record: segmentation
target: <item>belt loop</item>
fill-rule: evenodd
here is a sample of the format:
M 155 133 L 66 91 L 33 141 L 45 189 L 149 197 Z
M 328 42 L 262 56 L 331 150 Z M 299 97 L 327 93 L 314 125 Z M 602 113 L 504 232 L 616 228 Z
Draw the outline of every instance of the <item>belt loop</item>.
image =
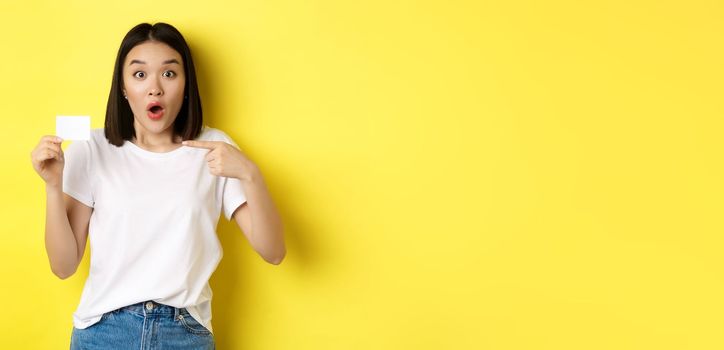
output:
M 178 320 L 179 316 L 179 308 L 174 307 L 174 320 Z

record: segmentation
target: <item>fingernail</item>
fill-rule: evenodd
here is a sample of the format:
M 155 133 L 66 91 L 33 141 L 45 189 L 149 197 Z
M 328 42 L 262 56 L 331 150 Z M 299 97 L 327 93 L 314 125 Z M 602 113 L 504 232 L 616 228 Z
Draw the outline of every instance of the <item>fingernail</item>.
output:
M 64 140 L 62 138 L 58 137 L 56 137 L 56 141 L 58 142 L 62 142 Z
M 182 144 L 182 145 L 186 145 L 189 143 L 187 141 L 183 141 Z

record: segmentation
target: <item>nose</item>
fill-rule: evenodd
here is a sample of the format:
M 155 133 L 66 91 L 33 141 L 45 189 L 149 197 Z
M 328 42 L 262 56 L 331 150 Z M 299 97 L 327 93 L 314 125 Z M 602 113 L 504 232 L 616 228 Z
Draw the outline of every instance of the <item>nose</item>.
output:
M 155 88 L 150 89 L 149 91 L 149 95 L 152 96 L 159 96 L 163 95 L 163 91 L 159 88 L 153 87 Z

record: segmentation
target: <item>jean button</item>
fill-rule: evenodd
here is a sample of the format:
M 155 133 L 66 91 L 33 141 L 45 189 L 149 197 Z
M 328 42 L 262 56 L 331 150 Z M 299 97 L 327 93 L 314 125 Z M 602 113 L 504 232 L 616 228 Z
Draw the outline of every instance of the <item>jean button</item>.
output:
M 153 303 L 149 301 L 149 302 L 146 303 L 145 306 L 147 310 L 152 310 L 153 308 Z

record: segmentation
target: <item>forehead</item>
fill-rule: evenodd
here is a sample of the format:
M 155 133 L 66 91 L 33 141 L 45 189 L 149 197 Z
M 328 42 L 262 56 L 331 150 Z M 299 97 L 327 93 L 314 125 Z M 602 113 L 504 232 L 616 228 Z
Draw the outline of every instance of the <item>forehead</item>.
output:
M 156 41 L 146 41 L 132 48 L 127 55 L 125 59 L 124 66 L 128 66 L 132 59 L 143 61 L 150 65 L 160 65 L 165 61 L 171 59 L 176 59 L 182 64 L 183 64 L 181 56 L 179 53 L 168 45 L 164 43 Z

